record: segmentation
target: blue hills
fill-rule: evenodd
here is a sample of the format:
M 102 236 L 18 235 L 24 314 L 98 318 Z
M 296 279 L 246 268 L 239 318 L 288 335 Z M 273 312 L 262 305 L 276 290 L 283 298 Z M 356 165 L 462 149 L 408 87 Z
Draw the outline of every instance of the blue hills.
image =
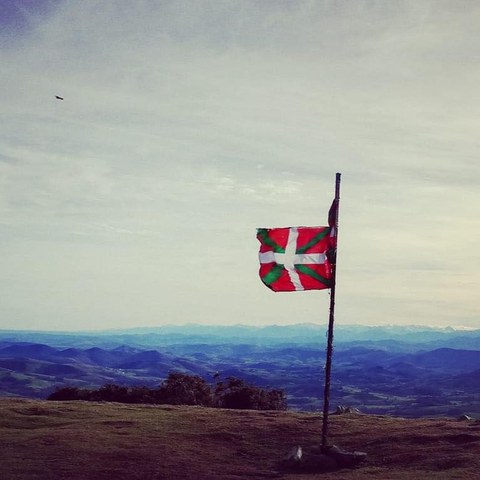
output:
M 285 391 L 291 409 L 309 411 L 321 410 L 323 398 L 323 370 L 325 362 L 325 325 L 297 324 L 299 325 L 255 327 L 241 325 L 227 326 L 186 325 L 89 332 L 45 332 L 0 330 L 0 395 L 39 398 L 45 398 L 57 388 L 68 385 L 83 388 L 96 388 L 107 383 L 130 386 L 143 385 L 151 387 L 159 385 L 172 370 L 201 376 L 213 384 L 217 371 L 222 379 L 233 375 L 262 387 L 279 388 Z M 480 365 L 480 330 L 457 330 L 450 328 L 386 326 L 382 327 L 348 326 L 338 325 L 335 329 L 331 395 L 331 404 L 355 406 L 366 413 L 383 413 L 413 417 L 468 414 L 480 416 L 480 397 L 478 393 Z

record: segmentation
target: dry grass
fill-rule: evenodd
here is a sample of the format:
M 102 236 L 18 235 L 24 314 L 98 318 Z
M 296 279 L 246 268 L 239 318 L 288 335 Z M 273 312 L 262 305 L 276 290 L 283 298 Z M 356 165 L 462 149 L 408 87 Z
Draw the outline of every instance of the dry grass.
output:
M 321 431 L 321 416 L 300 413 L 240 411 L 185 407 L 149 406 L 78 402 L 52 402 L 14 399 L 1 399 L 0 404 L 0 476 L 2 480 L 39 479 L 103 479 L 112 478 L 152 480 L 182 479 L 201 480 L 215 479 L 228 480 L 273 478 L 287 480 L 320 479 L 352 480 L 357 479 L 401 480 L 434 479 L 466 479 L 479 478 L 480 464 L 480 423 L 441 419 L 406 420 L 384 416 L 356 415 L 332 416 L 330 424 L 331 440 L 346 450 L 361 450 L 369 453 L 366 461 L 356 470 L 342 470 L 326 474 L 288 474 L 279 470 L 278 461 L 295 445 L 311 446 L 319 443 Z

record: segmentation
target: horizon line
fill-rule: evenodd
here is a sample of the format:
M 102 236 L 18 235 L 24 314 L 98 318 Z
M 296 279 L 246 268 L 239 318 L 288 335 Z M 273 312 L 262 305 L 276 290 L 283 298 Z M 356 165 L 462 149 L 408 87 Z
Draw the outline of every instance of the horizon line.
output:
M 156 330 L 178 328 L 180 329 L 196 327 L 217 329 L 220 328 L 228 329 L 235 328 L 241 328 L 260 331 L 259 330 L 275 327 L 279 328 L 300 327 L 316 328 L 320 329 L 329 327 L 327 323 L 320 324 L 309 322 L 304 322 L 288 324 L 276 324 L 252 325 L 239 323 L 226 325 L 224 324 L 204 324 L 192 322 L 187 322 L 180 324 L 167 324 L 152 326 L 112 327 L 92 329 L 73 330 L 55 329 L 5 328 L 0 328 L 0 332 L 52 334 L 94 334 L 114 332 L 129 332 L 143 330 Z M 452 331 L 476 331 L 480 329 L 478 328 L 462 325 L 449 325 L 445 326 L 433 325 L 411 324 L 395 324 L 395 323 L 371 325 L 363 324 L 338 324 L 334 327 L 345 328 L 364 328 L 368 329 L 399 328 L 421 330 Z

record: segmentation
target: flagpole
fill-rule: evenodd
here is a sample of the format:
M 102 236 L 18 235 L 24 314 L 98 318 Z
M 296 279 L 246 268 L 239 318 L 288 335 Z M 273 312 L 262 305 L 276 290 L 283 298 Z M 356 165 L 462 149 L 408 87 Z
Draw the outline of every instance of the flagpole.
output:
M 336 277 L 336 264 L 337 252 L 335 247 L 332 264 L 332 271 L 330 295 L 330 305 L 326 355 L 324 394 L 323 416 L 322 439 L 321 447 L 323 452 L 327 450 L 328 426 L 329 403 L 332 358 L 333 352 L 333 337 L 334 315 L 335 299 Z M 338 242 L 338 217 L 339 211 L 340 189 L 341 173 L 336 173 L 335 196 L 333 207 L 334 209 L 334 225 L 329 225 L 334 228 L 337 242 Z

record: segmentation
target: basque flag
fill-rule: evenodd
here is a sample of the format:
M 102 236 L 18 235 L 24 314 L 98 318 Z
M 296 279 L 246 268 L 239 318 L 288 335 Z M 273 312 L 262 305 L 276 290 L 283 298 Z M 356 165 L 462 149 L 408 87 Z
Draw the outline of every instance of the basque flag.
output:
M 257 238 L 261 244 L 259 253 L 260 267 L 259 275 L 263 283 L 275 292 L 286 291 L 318 290 L 330 288 L 332 275 L 331 252 L 335 247 L 334 227 L 286 227 L 284 228 L 258 228 L 257 233 Z

